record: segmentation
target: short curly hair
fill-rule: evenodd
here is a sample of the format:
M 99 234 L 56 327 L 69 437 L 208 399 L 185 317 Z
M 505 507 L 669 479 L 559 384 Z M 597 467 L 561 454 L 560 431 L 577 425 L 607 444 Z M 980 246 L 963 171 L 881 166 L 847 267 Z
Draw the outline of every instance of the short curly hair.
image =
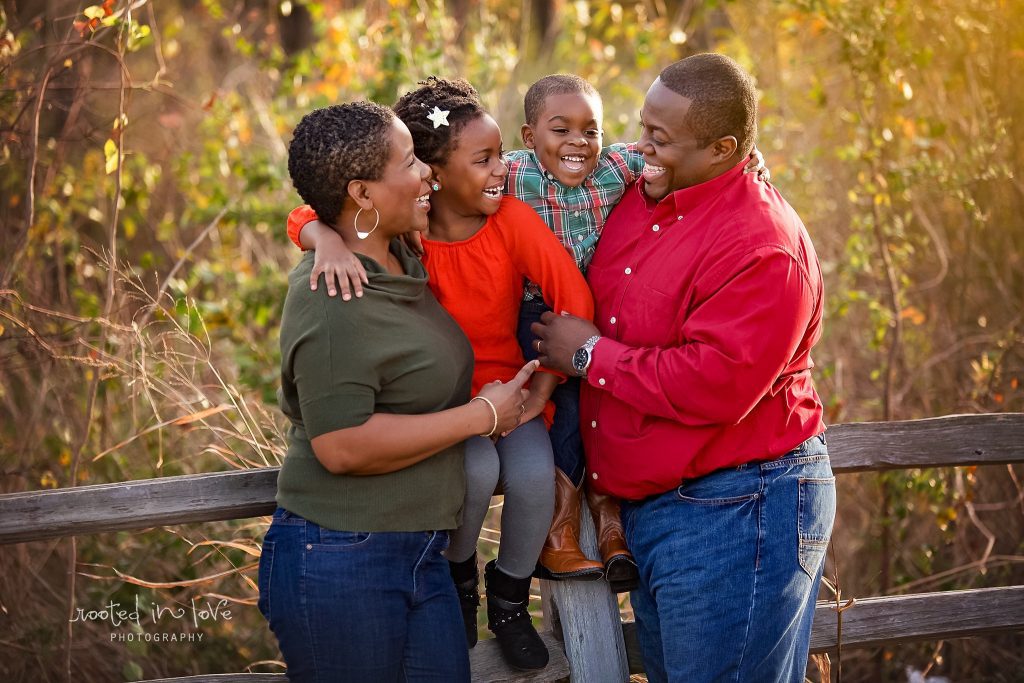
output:
M 553 74 L 541 78 L 530 86 L 524 98 L 524 108 L 525 122 L 531 126 L 535 125 L 543 109 L 546 100 L 550 95 L 571 94 L 580 94 L 595 98 L 600 102 L 601 98 L 596 89 L 586 80 L 579 76 L 571 74 Z
M 294 187 L 305 202 L 311 206 L 322 221 L 332 225 L 341 212 L 348 195 L 347 188 L 351 180 L 380 180 L 390 153 L 390 132 L 395 116 L 392 110 L 374 103 L 361 101 L 317 109 L 305 115 L 296 127 L 289 148 L 288 168 Z
M 414 142 L 415 154 L 420 160 L 428 164 L 444 164 L 456 148 L 459 134 L 466 124 L 486 113 L 477 91 L 465 79 L 447 80 L 432 76 L 419 83 L 420 87 L 402 96 L 394 106 L 394 112 L 410 130 Z M 435 126 L 427 116 L 435 107 L 447 113 L 448 125 Z
M 757 93 L 752 77 L 730 58 L 716 53 L 700 53 L 668 65 L 658 77 L 667 88 L 691 100 L 686 122 L 701 145 L 705 147 L 721 137 L 731 135 L 736 138 L 739 152 L 742 156 L 748 155 L 753 147 L 757 131 Z

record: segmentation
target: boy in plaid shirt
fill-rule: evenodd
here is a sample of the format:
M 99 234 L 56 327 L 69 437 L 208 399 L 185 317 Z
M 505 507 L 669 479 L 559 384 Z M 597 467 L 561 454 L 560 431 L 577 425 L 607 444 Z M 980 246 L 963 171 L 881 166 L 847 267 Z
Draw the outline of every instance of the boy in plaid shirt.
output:
M 602 149 L 602 100 L 591 84 L 578 76 L 560 74 L 543 77 L 530 87 L 524 99 L 525 121 L 520 132 L 526 148 L 508 153 L 509 173 L 505 191 L 530 205 L 537 212 L 585 273 L 608 214 L 643 169 L 643 158 L 634 145 L 616 144 Z M 588 491 L 587 500 L 594 518 L 602 564 L 587 559 L 579 549 L 578 540 L 584 461 L 579 424 L 579 379 L 572 377 L 556 388 L 551 398 L 557 408 L 550 432 L 556 467 L 556 505 L 553 523 L 539 561 L 538 574 L 547 578 L 599 579 L 602 571 L 616 592 L 632 589 L 637 578 L 636 567 L 624 541 L 617 501 Z M 536 341 L 529 327 L 547 310 L 537 285 L 527 282 L 524 292 L 517 335 L 527 361 L 537 356 Z

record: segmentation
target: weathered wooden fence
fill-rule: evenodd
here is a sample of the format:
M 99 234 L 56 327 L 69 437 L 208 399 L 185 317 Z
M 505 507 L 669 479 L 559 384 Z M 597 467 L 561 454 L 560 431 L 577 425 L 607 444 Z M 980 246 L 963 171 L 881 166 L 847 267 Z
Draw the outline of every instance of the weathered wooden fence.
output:
M 275 509 L 276 468 L 173 477 L 45 491 L 0 495 L 0 545 L 59 537 L 268 515 Z M 552 657 L 548 668 L 528 675 L 506 668 L 493 640 L 482 641 L 470 652 L 474 681 L 554 681 L 568 677 L 575 682 L 626 681 L 630 672 L 642 672 L 633 624 L 620 621 L 616 599 L 602 582 L 569 582 L 542 582 L 542 603 L 549 630 L 543 634 Z M 1017 463 L 1024 461 L 1024 413 L 951 416 L 903 422 L 842 424 L 831 427 L 827 434 L 832 466 L 836 473 L 898 469 Z M 874 647 L 886 643 L 953 638 L 1024 629 L 1024 586 L 1003 587 L 860 599 L 842 614 L 842 644 L 843 648 Z M 837 644 L 837 615 L 834 603 L 818 602 L 811 642 L 811 652 L 835 651 Z M 245 683 L 286 681 L 283 674 L 217 674 L 171 679 L 161 681 Z M 583 530 L 585 547 L 595 557 L 593 526 L 585 515 Z

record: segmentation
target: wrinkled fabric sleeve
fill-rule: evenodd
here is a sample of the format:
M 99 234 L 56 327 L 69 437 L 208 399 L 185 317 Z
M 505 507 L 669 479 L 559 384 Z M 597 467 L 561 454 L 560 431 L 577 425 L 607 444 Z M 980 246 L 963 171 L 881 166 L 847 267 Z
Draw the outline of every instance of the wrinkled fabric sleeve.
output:
M 790 362 L 807 329 L 818 302 L 818 294 L 811 286 L 806 274 L 792 255 L 775 245 L 755 249 L 729 267 L 728 272 L 712 271 L 707 278 L 718 282 L 705 283 L 712 293 L 697 305 L 681 324 L 680 346 L 633 348 L 605 336 L 596 346 L 587 379 L 589 384 L 633 406 L 637 411 L 692 426 L 737 423 L 767 394 Z

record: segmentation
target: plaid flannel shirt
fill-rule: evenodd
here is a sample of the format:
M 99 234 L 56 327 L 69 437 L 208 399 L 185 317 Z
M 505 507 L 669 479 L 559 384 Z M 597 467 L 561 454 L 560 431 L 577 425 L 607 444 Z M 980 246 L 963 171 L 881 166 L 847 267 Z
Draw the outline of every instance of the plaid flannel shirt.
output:
M 634 144 L 618 143 L 603 148 L 596 168 L 578 188 L 565 186 L 543 167 L 533 150 L 523 149 L 506 153 L 509 169 L 505 192 L 525 202 L 535 210 L 574 259 L 581 272 L 585 273 L 593 255 L 607 216 L 621 198 L 625 190 L 641 173 L 644 163 Z M 528 283 L 523 296 L 526 301 L 539 295 L 540 291 L 536 284 Z

